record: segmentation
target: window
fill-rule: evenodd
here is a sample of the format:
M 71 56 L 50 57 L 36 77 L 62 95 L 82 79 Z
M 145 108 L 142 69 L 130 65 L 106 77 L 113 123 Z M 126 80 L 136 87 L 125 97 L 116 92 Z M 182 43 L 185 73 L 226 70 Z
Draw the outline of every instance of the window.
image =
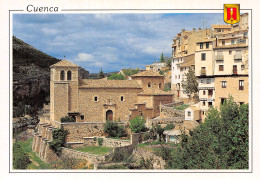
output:
M 63 69 L 60 73 L 60 80 L 64 80 L 65 78 L 65 73 Z
M 206 91 L 204 89 L 203 94 L 204 95 L 206 95 Z
M 201 83 L 204 83 L 204 80 L 201 80 Z
M 180 79 L 180 75 L 178 75 L 178 79 Z
M 120 100 L 121 98 L 121 101 L 124 101 L 124 96 L 121 96 Z
M 97 102 L 98 101 L 98 97 L 96 95 L 94 98 L 94 102 Z
M 207 79 L 207 84 L 210 84 L 211 83 L 211 79 Z
M 212 102 L 208 102 L 208 106 L 211 107 L 212 106 Z
M 210 48 L 209 47 L 209 42 L 206 42 L 206 49 Z
M 192 116 L 191 115 L 191 112 L 189 110 L 188 112 L 188 117 Z
M 244 70 L 245 69 L 245 65 L 241 65 L 241 70 Z
M 151 87 L 151 83 L 149 81 L 148 85 L 149 89 Z
M 208 96 L 211 97 L 213 96 L 213 90 L 208 90 Z
M 217 29 L 217 32 L 221 32 L 221 29 Z
M 203 102 L 203 106 L 207 105 L 206 104 L 204 100 Z
M 203 43 L 200 43 L 200 49 L 203 49 Z
M 224 65 L 219 65 L 219 71 L 224 71 Z
M 230 55 L 232 55 L 232 51 L 230 49 L 229 54 Z
M 206 67 L 201 67 L 201 75 L 206 75 Z
M 239 90 L 244 90 L 244 80 L 239 80 Z
M 82 115 L 80 116 L 81 120 L 84 120 L 84 115 Z
M 67 80 L 71 80 L 71 72 L 70 69 L 67 73 Z
M 223 104 L 225 102 L 226 98 L 221 98 L 221 104 Z
M 226 88 L 227 84 L 227 81 L 222 81 L 222 88 Z
M 202 53 L 201 56 L 201 60 L 206 60 L 206 53 Z
M 161 82 L 160 84 L 159 82 L 159 88 L 163 87 L 162 86 Z
M 231 40 L 231 45 L 234 45 L 235 43 L 234 39 Z
M 245 103 L 243 102 L 239 102 L 240 105 L 243 105 Z
M 222 43 L 223 47 L 225 45 L 225 41 L 223 39 Z

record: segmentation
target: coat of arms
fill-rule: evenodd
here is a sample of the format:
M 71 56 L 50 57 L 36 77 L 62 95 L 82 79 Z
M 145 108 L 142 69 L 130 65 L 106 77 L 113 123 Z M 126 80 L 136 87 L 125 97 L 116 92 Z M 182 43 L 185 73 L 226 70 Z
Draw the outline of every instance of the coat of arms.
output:
M 224 21 L 229 24 L 234 24 L 239 22 L 240 18 L 240 4 L 224 4 Z

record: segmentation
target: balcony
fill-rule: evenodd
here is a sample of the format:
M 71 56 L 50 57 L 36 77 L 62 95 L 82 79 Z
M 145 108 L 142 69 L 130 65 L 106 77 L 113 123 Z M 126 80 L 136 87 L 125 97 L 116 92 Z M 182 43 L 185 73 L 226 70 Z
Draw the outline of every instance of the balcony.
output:
M 224 59 L 223 55 L 222 54 L 218 54 L 215 56 L 217 62 L 218 61 L 223 61 Z
M 234 56 L 234 60 L 242 60 L 242 54 L 240 53 L 236 53 Z

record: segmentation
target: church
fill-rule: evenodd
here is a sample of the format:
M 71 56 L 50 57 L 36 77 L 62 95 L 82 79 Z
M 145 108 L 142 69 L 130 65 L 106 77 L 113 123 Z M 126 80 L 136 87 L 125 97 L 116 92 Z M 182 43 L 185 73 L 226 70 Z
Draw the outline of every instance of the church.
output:
M 156 117 L 160 115 L 160 105 L 168 104 L 173 102 L 173 93 L 164 91 L 164 76 L 152 71 L 144 71 L 131 76 L 128 80 L 107 80 L 106 78 L 102 79 L 81 79 L 79 75 L 78 66 L 66 60 L 63 60 L 50 67 L 50 121 L 53 126 L 58 127 L 62 117 L 69 116 L 73 117 L 76 123 L 96 122 L 105 123 L 107 120 L 115 122 L 126 122 L 138 116 L 142 116 L 144 119 Z

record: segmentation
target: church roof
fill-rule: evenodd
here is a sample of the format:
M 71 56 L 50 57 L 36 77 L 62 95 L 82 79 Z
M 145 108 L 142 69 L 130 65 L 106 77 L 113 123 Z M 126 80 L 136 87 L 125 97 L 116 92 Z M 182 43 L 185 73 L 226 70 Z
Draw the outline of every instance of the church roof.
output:
M 173 95 L 173 93 L 171 92 L 163 91 L 159 89 L 145 89 L 144 91 L 138 94 L 139 95 L 146 95 L 144 96 L 151 95 L 158 95 L 156 96 L 161 95 Z
M 164 77 L 164 76 L 159 74 L 158 72 L 154 72 L 150 70 L 146 71 L 140 72 L 131 76 L 132 77 Z
M 69 61 L 65 60 L 62 60 L 57 63 L 50 66 L 51 67 L 80 67 L 76 65 Z
M 112 80 L 98 79 L 100 80 L 94 79 L 96 80 L 90 79 L 82 79 L 81 83 L 80 88 L 134 88 L 141 89 L 141 85 L 138 81 L 132 80 Z

